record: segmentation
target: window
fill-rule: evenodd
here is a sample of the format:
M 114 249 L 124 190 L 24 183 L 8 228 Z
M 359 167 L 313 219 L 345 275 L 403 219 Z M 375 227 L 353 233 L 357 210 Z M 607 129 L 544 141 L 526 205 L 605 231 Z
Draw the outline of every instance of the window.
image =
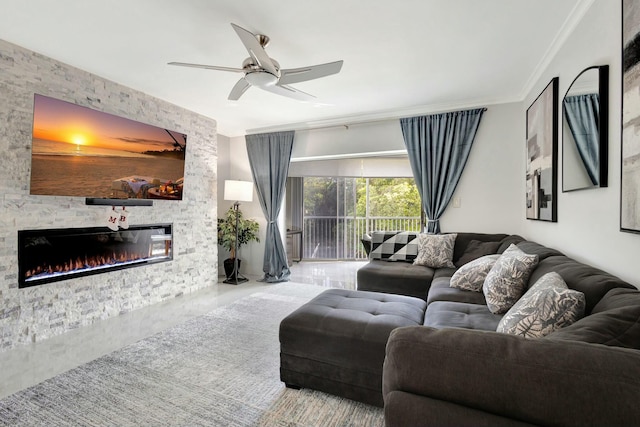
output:
M 305 177 L 303 181 L 303 258 L 328 259 L 365 259 L 366 255 L 360 241 L 363 234 L 378 230 L 421 230 L 421 205 L 420 198 L 412 178 L 345 178 Z

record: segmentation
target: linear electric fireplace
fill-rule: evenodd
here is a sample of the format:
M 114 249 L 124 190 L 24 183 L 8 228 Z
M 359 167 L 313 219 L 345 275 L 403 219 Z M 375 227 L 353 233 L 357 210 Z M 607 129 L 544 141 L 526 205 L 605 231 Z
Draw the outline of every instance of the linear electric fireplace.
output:
M 135 225 L 115 232 L 106 227 L 30 230 L 18 230 L 19 260 L 19 287 L 23 288 L 66 279 L 168 261 L 173 260 L 172 243 L 172 224 Z

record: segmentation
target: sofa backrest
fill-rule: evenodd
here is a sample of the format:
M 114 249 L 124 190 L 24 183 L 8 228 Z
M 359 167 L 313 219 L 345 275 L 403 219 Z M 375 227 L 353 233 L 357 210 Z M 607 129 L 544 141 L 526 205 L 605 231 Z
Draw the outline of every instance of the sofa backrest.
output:
M 464 232 L 458 232 L 454 246 L 453 261 L 457 266 L 457 261 L 463 256 L 471 241 L 488 242 L 501 242 L 510 235 L 505 234 L 476 233 Z
M 525 240 L 516 244 L 519 248 L 526 253 L 533 255 L 538 255 L 539 262 L 549 257 L 554 256 L 563 256 L 564 254 L 557 250 L 552 248 L 547 247 L 535 242 Z
M 571 325 L 551 333 L 545 338 L 560 340 L 572 340 L 640 350 L 640 289 L 614 288 L 608 292 L 593 309 L 591 314 Z
M 635 287 L 619 278 L 599 269 L 579 262 L 563 255 L 547 256 L 540 261 L 537 267 L 532 273 L 529 280 L 528 289 L 543 275 L 552 271 L 557 272 L 563 279 L 569 288 L 582 292 L 585 296 L 586 302 L 585 314 L 590 314 L 595 306 L 600 302 L 606 293 L 615 288 L 620 288 L 635 289 Z M 548 253 L 543 251 L 543 254 Z
M 413 262 L 417 255 L 418 246 L 418 242 L 417 238 L 420 233 L 415 231 L 373 231 L 370 236 L 364 236 L 362 242 L 371 260 L 402 261 Z M 454 247 L 453 262 L 458 266 L 457 262 L 464 256 L 469 247 L 469 243 L 473 241 L 480 242 L 493 242 L 500 243 L 492 253 L 501 253 L 511 243 L 517 243 L 524 240 L 521 236 L 502 234 L 459 232 L 457 235 Z M 503 250 L 498 251 L 499 247 Z

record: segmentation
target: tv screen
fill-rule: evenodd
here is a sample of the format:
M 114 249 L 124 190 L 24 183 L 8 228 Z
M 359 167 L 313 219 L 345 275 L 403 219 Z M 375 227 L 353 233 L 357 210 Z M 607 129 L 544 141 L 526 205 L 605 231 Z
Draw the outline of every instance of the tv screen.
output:
M 185 156 L 187 136 L 181 133 L 120 117 L 35 93 L 32 144 L 30 195 L 76 196 L 90 198 L 119 199 L 152 199 L 181 200 L 183 196 Z

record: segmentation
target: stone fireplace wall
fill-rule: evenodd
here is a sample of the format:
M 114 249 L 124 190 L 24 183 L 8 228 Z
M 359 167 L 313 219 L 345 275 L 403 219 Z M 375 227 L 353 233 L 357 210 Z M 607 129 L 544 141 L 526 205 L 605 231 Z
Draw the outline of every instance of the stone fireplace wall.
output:
M 0 40 L 0 163 L 0 351 L 22 344 L 38 341 L 90 323 L 213 285 L 217 282 L 217 187 L 216 183 L 217 159 L 216 121 L 20 47 Z M 31 141 L 34 92 L 142 122 L 171 129 L 188 135 L 185 174 L 185 190 L 182 202 L 156 200 L 153 207 L 129 207 L 131 224 L 173 223 L 174 243 L 174 261 L 68 280 L 22 289 L 18 289 L 18 274 L 17 231 L 23 229 L 105 226 L 106 206 L 86 206 L 83 197 L 29 196 Z

